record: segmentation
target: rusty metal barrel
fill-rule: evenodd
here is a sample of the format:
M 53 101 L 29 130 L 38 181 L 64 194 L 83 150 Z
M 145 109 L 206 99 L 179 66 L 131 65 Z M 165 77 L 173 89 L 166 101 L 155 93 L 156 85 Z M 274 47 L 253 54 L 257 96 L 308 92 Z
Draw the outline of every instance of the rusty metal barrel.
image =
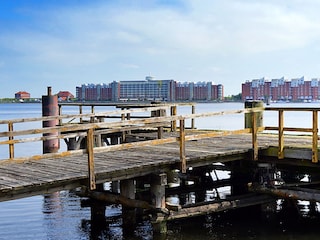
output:
M 59 114 L 58 100 L 57 95 L 52 95 L 51 88 L 52 87 L 48 87 L 48 91 L 47 95 L 43 95 L 42 98 L 42 116 L 58 116 Z M 58 152 L 58 151 L 60 147 L 60 143 L 58 138 L 53 138 L 55 139 L 48 139 L 43 141 L 43 153 L 53 153 Z M 56 126 L 59 122 L 58 119 L 52 119 L 54 120 L 49 120 L 43 121 L 43 128 Z M 52 132 L 48 133 L 44 133 L 43 136 L 45 137 L 58 136 L 58 132 Z

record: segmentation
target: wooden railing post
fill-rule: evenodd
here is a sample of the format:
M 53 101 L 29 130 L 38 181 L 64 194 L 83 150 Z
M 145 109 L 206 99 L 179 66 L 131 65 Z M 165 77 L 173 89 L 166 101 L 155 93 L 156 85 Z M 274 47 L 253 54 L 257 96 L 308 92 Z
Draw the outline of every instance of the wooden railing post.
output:
M 94 105 L 92 105 L 91 108 L 91 114 L 94 114 L 95 110 Z M 92 123 L 95 122 L 95 117 L 94 116 L 90 118 L 90 122 Z
M 313 126 L 312 131 L 313 135 L 312 148 L 312 162 L 314 163 L 318 163 L 318 112 L 317 110 L 313 110 Z
M 180 119 L 180 136 L 179 140 L 180 144 L 180 153 L 181 171 L 182 173 L 186 173 L 186 164 L 185 147 L 185 123 L 184 119 Z
M 278 159 L 284 159 L 284 112 L 283 110 L 279 110 L 278 121 L 278 129 L 279 127 L 278 134 Z
M 252 121 L 252 140 L 253 156 L 253 160 L 257 161 L 258 159 L 258 151 L 257 134 L 257 116 L 256 112 L 252 111 L 251 113 Z
M 157 129 L 157 135 L 158 139 L 162 139 L 163 137 L 163 126 L 159 126 Z M 160 109 L 162 110 L 157 110 L 156 113 L 156 117 L 160 117 L 165 116 L 165 114 L 164 110 Z
M 176 120 L 173 120 L 171 123 L 171 132 L 176 132 L 177 128 L 177 125 Z M 176 116 L 177 114 L 177 106 L 171 106 L 171 116 Z
M 195 129 L 195 120 L 193 117 L 191 120 L 191 129 Z M 195 114 L 195 105 L 192 105 L 192 114 Z
M 94 144 L 94 129 L 91 128 L 87 130 L 87 145 L 88 163 L 88 170 L 89 186 L 90 190 L 95 190 L 96 188 L 95 176 L 94 163 L 94 150 L 93 152 Z
M 127 132 L 123 131 L 121 133 L 121 141 L 119 142 L 123 143 L 127 140 L 125 139 L 126 137 L 126 133 Z M 124 113 L 121 113 L 121 121 L 125 121 L 126 117 Z M 125 110 L 125 108 L 121 108 L 121 110 Z
M 58 111 L 58 115 L 61 116 L 62 114 L 62 105 L 58 105 L 59 110 Z M 59 118 L 59 125 L 62 126 L 62 118 Z
M 83 110 L 82 105 L 79 105 L 79 114 L 82 114 L 83 112 Z M 83 119 L 81 116 L 80 118 L 80 123 L 84 122 L 83 121 Z
M 10 143 L 9 146 L 9 158 L 12 159 L 14 158 L 14 144 Z M 10 135 L 13 133 L 13 122 L 10 121 L 8 124 L 8 130 L 10 133 Z M 12 136 L 9 136 L 9 140 L 13 140 L 15 138 Z

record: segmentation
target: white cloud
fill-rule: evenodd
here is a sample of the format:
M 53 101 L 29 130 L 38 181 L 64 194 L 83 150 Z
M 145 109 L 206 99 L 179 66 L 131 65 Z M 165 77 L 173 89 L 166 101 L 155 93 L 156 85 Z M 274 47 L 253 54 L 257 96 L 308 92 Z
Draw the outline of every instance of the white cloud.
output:
M 156 8 L 147 10 L 139 8 L 110 9 L 108 7 L 94 5 L 91 9 L 84 8 L 70 9 L 60 12 L 49 12 L 43 27 L 49 26 L 54 31 L 38 32 L 36 29 L 18 33 L 20 36 L 11 35 L 10 39 L 20 39 L 14 42 L 8 40 L 15 51 L 24 53 L 42 61 L 50 61 L 57 63 L 64 60 L 68 60 L 69 64 L 81 65 L 100 63 L 116 55 L 127 55 L 140 53 L 148 55 L 179 54 L 194 54 L 198 55 L 209 54 L 253 54 L 261 52 L 303 47 L 319 37 L 320 27 L 317 21 L 294 9 L 290 10 L 281 4 L 256 1 L 225 1 L 218 3 L 214 1 L 190 1 L 190 10 L 184 13 L 166 8 Z
M 276 73 L 288 69 L 293 60 L 280 60 L 288 52 L 300 62 L 301 52 L 305 58 L 310 53 L 314 53 L 320 38 L 320 16 L 317 11 L 320 4 L 310 0 L 259 1 L 243 0 L 213 1 L 209 0 L 182 0 L 177 6 L 156 6 L 154 1 L 143 7 L 144 1 L 128 6 L 126 0 L 117 5 L 102 1 L 71 8 L 48 9 L 44 11 L 33 10 L 29 12 L 34 19 L 34 25 L 21 23 L 13 32 L 6 28 L 0 37 L 0 50 L 4 50 L 0 57 L 0 69 L 17 64 L 20 74 L 35 80 L 37 75 L 41 77 L 41 81 L 74 77 L 78 81 L 108 80 L 137 78 L 137 74 L 152 72 L 163 79 L 167 76 L 185 81 L 193 80 L 198 81 L 214 80 L 216 82 L 229 83 L 238 77 L 239 84 L 253 74 L 262 74 L 273 68 Z M 74 87 L 75 81 L 71 81 L 70 86 Z M 258 65 L 260 61 L 269 65 Z M 14 78 L 14 70 L 10 75 Z M 228 86 L 224 87 L 228 92 Z

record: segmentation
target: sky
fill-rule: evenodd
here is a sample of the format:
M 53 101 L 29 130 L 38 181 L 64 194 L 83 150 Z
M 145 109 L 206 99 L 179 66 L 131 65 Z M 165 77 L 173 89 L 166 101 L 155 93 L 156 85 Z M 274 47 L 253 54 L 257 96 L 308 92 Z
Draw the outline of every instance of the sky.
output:
M 241 84 L 248 80 L 264 77 L 268 79 L 285 77 L 289 79 L 303 76 L 307 79 L 320 77 L 320 1 L 312 0 L 142 0 L 1 0 L 0 5 L 0 98 L 13 98 L 16 91 L 28 91 L 32 97 L 40 97 L 46 95 L 48 86 L 52 87 L 53 94 L 62 91 L 69 91 L 75 95 L 77 86 L 88 83 L 98 84 L 124 80 L 143 80 L 147 76 L 152 76 L 156 79 L 173 79 L 179 82 L 211 82 L 224 85 L 225 96 L 241 93 Z

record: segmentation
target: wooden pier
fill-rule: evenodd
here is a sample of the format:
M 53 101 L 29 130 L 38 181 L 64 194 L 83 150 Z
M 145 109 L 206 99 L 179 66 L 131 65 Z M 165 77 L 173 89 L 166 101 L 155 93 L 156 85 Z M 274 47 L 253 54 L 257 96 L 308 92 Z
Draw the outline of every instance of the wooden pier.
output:
M 132 207 L 144 209 L 153 213 L 152 220 L 159 232 L 165 231 L 164 223 L 169 220 L 194 216 L 203 214 L 270 202 L 275 200 L 269 196 L 276 194 L 262 189 L 271 185 L 272 189 L 282 189 L 289 185 L 316 189 L 319 184 L 320 175 L 318 149 L 318 116 L 319 108 L 249 108 L 223 112 L 195 113 L 195 105 L 191 104 L 191 114 L 177 115 L 178 104 L 154 104 L 142 105 L 137 108 L 128 104 L 118 105 L 116 110 L 107 112 L 94 112 L 95 104 L 91 104 L 91 112 L 83 114 L 80 103 L 79 114 L 62 114 L 64 105 L 59 106 L 59 115 L 25 119 L 0 120 L 0 124 L 8 125 L 8 131 L 0 132 L 0 145 L 8 145 L 8 158 L 0 160 L 0 201 L 4 201 L 63 190 L 77 189 L 80 195 L 115 203 L 122 203 L 132 215 Z M 203 130 L 194 128 L 197 118 L 209 118 L 228 114 L 242 114 L 249 119 L 250 127 L 231 131 Z M 15 157 L 15 145 L 30 142 L 45 141 L 54 139 L 64 140 L 68 150 L 31 156 Z M 287 111 L 304 111 L 312 114 L 312 128 L 296 128 L 284 126 L 283 113 Z M 16 123 L 54 121 L 58 122 L 56 126 L 35 129 L 13 130 Z M 179 204 L 172 204 L 165 199 L 171 194 L 182 194 L 182 192 L 192 192 L 197 196 L 195 201 L 180 200 Z M 278 126 L 262 126 L 262 119 L 265 111 L 278 111 Z M 222 186 L 231 186 L 229 196 L 221 197 L 217 192 L 213 200 L 205 200 L 206 191 L 216 189 Z M 219 170 L 228 171 L 230 178 L 226 179 L 213 178 L 212 174 Z M 301 175 L 310 175 L 309 182 L 301 182 Z M 112 183 L 112 188 L 107 190 L 100 186 L 105 183 Z M 192 119 L 191 126 L 186 126 L 186 119 Z M 301 133 L 299 135 L 285 134 L 292 131 Z

